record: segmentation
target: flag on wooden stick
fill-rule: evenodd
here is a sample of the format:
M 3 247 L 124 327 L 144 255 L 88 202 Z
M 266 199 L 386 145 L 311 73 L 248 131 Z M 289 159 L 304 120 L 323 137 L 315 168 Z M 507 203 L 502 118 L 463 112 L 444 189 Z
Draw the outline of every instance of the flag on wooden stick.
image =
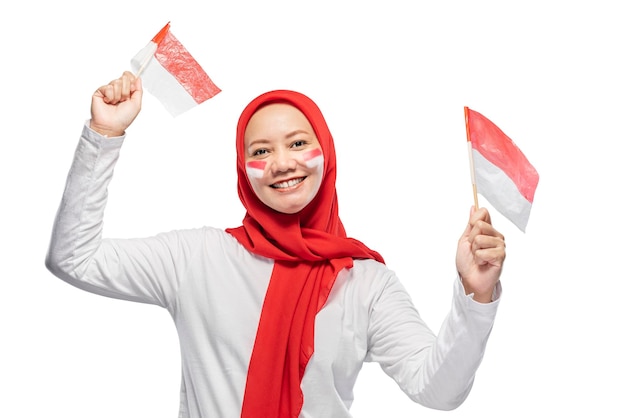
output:
M 539 179 L 538 173 L 521 151 L 509 137 L 492 122 L 481 114 L 465 107 L 465 120 L 471 171 L 474 190 L 475 205 L 478 206 L 476 193 L 483 195 L 495 209 L 516 225 L 521 230 L 525 232 Z
M 157 98 L 172 115 L 176 116 L 213 97 L 221 91 L 213 82 L 204 70 L 188 51 L 174 36 L 170 30 L 169 21 L 150 42 L 131 59 L 131 67 L 137 76 L 141 76 L 145 89 Z

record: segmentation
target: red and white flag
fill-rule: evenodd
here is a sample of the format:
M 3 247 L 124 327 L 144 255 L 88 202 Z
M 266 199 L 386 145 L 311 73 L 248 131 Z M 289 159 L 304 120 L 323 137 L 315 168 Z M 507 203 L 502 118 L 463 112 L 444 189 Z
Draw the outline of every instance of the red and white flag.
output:
M 131 59 L 131 67 L 137 76 L 141 76 L 144 88 L 157 98 L 172 115 L 176 116 L 213 97 L 221 91 L 213 82 L 204 70 L 181 43 L 171 34 L 169 21 L 148 44 Z
M 470 153 L 470 163 L 472 167 L 472 180 L 477 192 L 484 196 L 491 204 L 497 210 L 517 226 L 521 230 L 525 232 L 539 179 L 538 173 L 521 151 L 506 134 L 482 114 L 465 107 L 465 114 L 467 137 Z

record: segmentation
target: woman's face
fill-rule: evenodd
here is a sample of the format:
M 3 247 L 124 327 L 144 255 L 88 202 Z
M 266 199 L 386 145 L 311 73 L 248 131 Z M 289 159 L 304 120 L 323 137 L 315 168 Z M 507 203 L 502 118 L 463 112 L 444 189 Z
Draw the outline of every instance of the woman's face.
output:
M 289 104 L 270 104 L 260 109 L 251 117 L 244 134 L 244 146 L 246 170 L 249 181 L 257 197 L 267 206 L 279 212 L 289 214 L 297 213 L 311 202 L 319 190 L 323 176 L 324 158 L 320 144 L 310 123 L 301 111 Z

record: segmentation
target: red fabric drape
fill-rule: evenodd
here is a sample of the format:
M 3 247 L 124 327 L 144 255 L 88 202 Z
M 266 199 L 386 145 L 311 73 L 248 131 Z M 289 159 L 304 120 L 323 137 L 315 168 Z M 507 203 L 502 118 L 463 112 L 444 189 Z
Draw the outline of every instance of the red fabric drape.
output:
M 384 262 L 381 256 L 356 239 L 348 238 L 338 214 L 337 196 L 335 187 L 336 163 L 333 139 L 321 112 L 315 103 L 305 95 L 289 90 L 277 90 L 263 94 L 252 101 L 244 110 L 239 120 L 236 134 L 238 186 L 239 196 L 247 211 L 241 227 L 227 229 L 243 246 L 253 253 L 273 259 L 275 263 L 263 307 L 249 366 L 241 416 L 245 418 L 258 417 L 270 418 L 297 417 L 302 407 L 303 397 L 300 386 L 307 364 L 314 350 L 314 333 L 315 317 L 326 301 L 339 271 L 352 266 L 352 260 L 369 258 Z M 282 214 L 261 203 L 250 186 L 245 169 L 244 132 L 251 117 L 259 108 L 271 103 L 287 103 L 299 109 L 311 123 L 324 154 L 324 173 L 320 189 L 311 203 L 297 214 Z

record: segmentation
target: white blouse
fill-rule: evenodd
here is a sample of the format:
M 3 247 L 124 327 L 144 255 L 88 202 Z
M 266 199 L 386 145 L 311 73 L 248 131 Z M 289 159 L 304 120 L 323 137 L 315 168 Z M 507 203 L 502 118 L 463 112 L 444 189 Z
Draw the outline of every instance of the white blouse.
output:
M 103 216 L 107 198 L 107 189 L 125 137 L 105 138 L 85 126 L 78 144 L 54 227 L 46 264 L 53 274 L 79 288 L 109 297 L 158 305 L 170 311 L 180 339 L 182 370 L 180 418 L 235 417 L 240 415 L 248 367 L 263 302 L 273 267 L 273 260 L 251 254 L 225 231 L 209 227 L 169 232 L 142 239 L 102 239 Z M 459 278 L 455 278 L 451 310 L 436 336 L 421 319 L 408 294 L 394 273 L 384 265 L 372 260 L 355 260 L 353 268 L 341 271 L 325 305 L 315 318 L 315 351 L 307 367 L 302 383 L 304 403 L 300 416 L 314 418 L 349 417 L 355 382 L 364 361 L 377 362 L 412 400 L 430 408 L 451 409 L 458 407 L 468 395 L 492 328 L 499 301 L 500 289 L 498 285 L 494 303 L 480 304 L 465 294 Z

